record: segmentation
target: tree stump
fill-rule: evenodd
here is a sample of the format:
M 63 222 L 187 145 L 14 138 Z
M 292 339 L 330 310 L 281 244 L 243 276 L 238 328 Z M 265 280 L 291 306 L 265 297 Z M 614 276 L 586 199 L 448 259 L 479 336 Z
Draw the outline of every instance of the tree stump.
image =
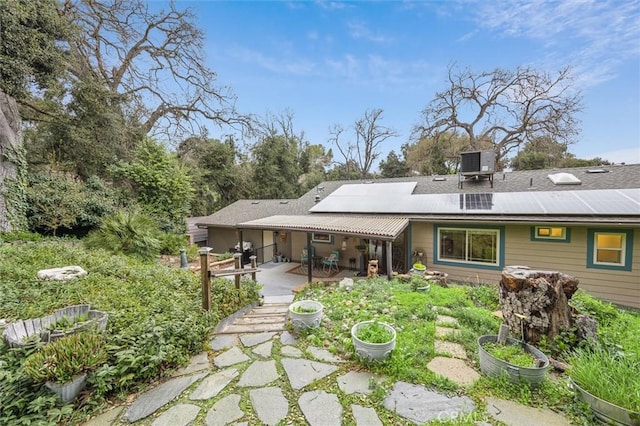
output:
M 523 339 L 530 344 L 537 345 L 543 335 L 551 339 L 558 335 L 560 331 L 570 329 L 573 324 L 571 309 L 568 302 L 578 288 L 579 280 L 570 275 L 554 271 L 532 270 L 525 266 L 509 266 L 503 269 L 500 285 L 500 303 L 505 321 L 512 331 L 512 335 L 518 336 L 523 329 Z

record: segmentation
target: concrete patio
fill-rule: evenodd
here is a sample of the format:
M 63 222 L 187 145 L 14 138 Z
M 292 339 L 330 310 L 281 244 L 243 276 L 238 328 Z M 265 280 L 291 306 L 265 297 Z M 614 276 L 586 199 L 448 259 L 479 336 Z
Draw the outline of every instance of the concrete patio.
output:
M 307 276 L 287 272 L 297 267 L 300 268 L 300 263 L 292 262 L 285 262 L 277 263 L 269 262 L 258 265 L 257 282 L 263 286 L 262 293 L 265 297 L 272 296 L 279 296 L 292 295 L 294 289 L 299 287 L 307 283 Z M 338 273 L 329 277 L 320 269 L 313 269 L 313 282 L 328 281 L 339 281 L 346 277 L 353 277 L 356 271 L 345 268 L 341 268 Z

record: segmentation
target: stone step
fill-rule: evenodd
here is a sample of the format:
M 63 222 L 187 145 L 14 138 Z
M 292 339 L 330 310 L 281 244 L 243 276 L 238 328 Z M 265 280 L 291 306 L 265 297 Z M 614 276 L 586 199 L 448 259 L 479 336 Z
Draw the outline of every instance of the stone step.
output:
M 265 324 L 286 323 L 286 315 L 269 315 L 271 316 L 250 317 L 246 316 L 236 319 L 231 325 L 240 325 L 261 324 Z
M 285 323 L 281 321 L 280 323 L 266 324 L 239 325 L 232 324 L 217 332 L 216 335 L 225 334 L 234 334 L 251 333 L 274 332 L 282 331 L 286 330 Z
M 288 306 L 284 307 L 265 307 L 257 308 L 253 309 L 245 315 L 252 316 L 261 315 L 278 314 L 287 313 L 288 311 Z

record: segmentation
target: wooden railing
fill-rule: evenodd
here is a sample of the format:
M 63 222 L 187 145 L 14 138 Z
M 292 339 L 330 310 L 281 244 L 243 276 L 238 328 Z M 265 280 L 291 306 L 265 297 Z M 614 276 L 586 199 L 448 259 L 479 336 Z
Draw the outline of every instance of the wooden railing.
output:
M 234 275 L 235 281 L 235 287 L 239 290 L 242 275 L 251 274 L 252 280 L 257 281 L 257 267 L 256 256 L 250 256 L 251 268 L 242 268 L 242 254 L 238 253 L 234 254 L 234 269 L 230 269 L 210 270 L 209 255 L 210 248 L 204 248 L 199 251 L 200 257 L 201 278 L 202 286 L 202 308 L 207 311 L 211 309 L 211 278 Z

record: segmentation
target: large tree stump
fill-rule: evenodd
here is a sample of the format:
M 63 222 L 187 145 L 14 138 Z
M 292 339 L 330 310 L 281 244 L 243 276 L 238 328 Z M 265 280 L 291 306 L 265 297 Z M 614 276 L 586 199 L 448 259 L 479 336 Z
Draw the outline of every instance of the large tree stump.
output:
M 509 266 L 503 269 L 500 285 L 500 303 L 504 319 L 514 335 L 518 336 L 523 328 L 524 340 L 533 345 L 538 344 L 542 335 L 552 339 L 561 331 L 570 329 L 573 324 L 571 309 L 567 302 L 577 290 L 579 280 L 569 275 L 554 271 L 532 270 L 525 266 Z

